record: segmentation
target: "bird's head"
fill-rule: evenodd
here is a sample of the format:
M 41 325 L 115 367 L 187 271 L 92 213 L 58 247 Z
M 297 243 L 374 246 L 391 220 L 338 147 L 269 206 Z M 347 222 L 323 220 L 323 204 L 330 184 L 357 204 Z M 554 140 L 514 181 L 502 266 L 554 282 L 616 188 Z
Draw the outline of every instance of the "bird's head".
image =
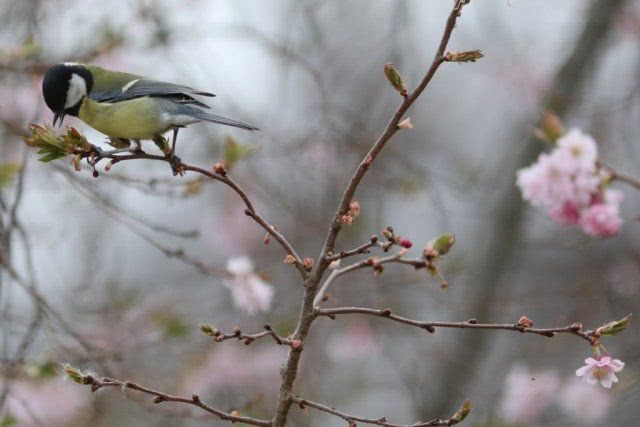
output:
M 49 68 L 46 73 L 43 80 L 42 89 L 45 102 L 54 114 L 54 127 L 59 120 L 61 125 L 65 115 L 69 114 L 73 116 L 77 116 L 83 99 L 91 90 L 93 85 L 93 77 L 90 71 L 86 67 L 81 64 L 73 63 L 60 63 Z

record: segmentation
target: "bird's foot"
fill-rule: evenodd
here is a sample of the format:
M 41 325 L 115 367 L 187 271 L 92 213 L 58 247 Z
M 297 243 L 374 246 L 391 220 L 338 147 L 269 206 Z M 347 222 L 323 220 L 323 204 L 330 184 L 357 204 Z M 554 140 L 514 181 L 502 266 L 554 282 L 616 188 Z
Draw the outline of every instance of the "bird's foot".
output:
M 178 175 L 183 176 L 185 175 L 184 165 L 179 157 L 172 153 L 166 156 L 169 163 L 172 169 L 173 175 L 176 176 Z

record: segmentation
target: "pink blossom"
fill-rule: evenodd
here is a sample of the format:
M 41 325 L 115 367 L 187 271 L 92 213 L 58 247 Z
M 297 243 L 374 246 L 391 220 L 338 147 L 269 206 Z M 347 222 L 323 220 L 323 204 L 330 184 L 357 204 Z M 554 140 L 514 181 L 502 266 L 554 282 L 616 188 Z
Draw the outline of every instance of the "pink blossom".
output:
M 562 388 L 560 399 L 560 406 L 563 411 L 582 425 L 595 424 L 603 420 L 613 404 L 611 394 L 597 387 L 592 387 L 575 378 Z
M 580 218 L 580 212 L 576 204 L 570 201 L 566 201 L 563 205 L 550 211 L 550 216 L 560 224 L 567 225 L 573 225 L 578 223 Z
M 257 394 L 271 395 L 277 391 L 279 375 L 278 369 L 281 365 L 284 350 L 280 347 L 267 346 L 261 347 L 251 345 L 251 352 L 242 346 L 223 346 L 210 347 L 211 349 L 204 353 L 203 358 L 187 364 L 189 369 L 179 387 L 179 391 L 184 394 L 196 393 L 201 394 L 222 391 L 227 395 L 231 391 L 245 391 L 250 390 Z
M 587 171 L 595 172 L 595 167 L 598 154 L 595 140 L 590 136 L 585 134 L 577 129 L 572 129 L 564 136 L 558 139 L 557 142 L 558 149 L 572 157 L 572 163 L 576 168 Z
M 524 199 L 528 201 L 534 206 L 545 209 L 553 220 L 564 225 L 580 225 L 585 233 L 599 237 L 609 237 L 617 234 L 622 223 L 619 213 L 619 205 L 623 197 L 619 191 L 608 189 L 602 190 L 601 185 L 607 178 L 597 166 L 597 147 L 594 139 L 578 130 L 573 129 L 557 141 L 556 147 L 549 153 L 542 153 L 535 163 L 517 172 L 517 184 L 520 188 Z
M 592 236 L 601 237 L 610 237 L 616 235 L 621 227 L 622 221 L 619 212 L 619 206 L 612 204 L 597 203 L 593 205 L 582 212 L 579 222 L 584 232 Z
M 252 262 L 246 255 L 229 259 L 227 263 L 227 270 L 231 277 L 224 280 L 225 286 L 230 290 L 235 307 L 245 311 L 249 314 L 252 315 L 259 311 L 264 312 L 270 310 L 274 291 L 272 286 L 263 280 L 253 271 L 254 267 Z
M 598 359 L 590 357 L 584 360 L 586 365 L 576 370 L 576 375 L 583 378 L 587 383 L 593 385 L 599 383 L 605 388 L 611 388 L 613 383 L 618 382 L 618 378 L 616 373 L 621 371 L 625 366 L 624 362 L 617 359 L 613 359 L 607 355 Z
M 560 386 L 560 380 L 557 373 L 549 370 L 534 372 L 521 365 L 515 365 L 506 376 L 503 395 L 499 408 L 499 417 L 507 423 L 527 425 L 542 413 L 553 401 Z
M 72 425 L 89 402 L 89 396 L 83 388 L 71 382 L 60 379 L 53 380 L 13 381 L 9 383 L 9 393 L 7 399 L 7 411 L 19 420 L 18 425 L 22 427 L 36 427 L 44 425 L 51 427 L 62 427 Z
M 375 334 L 368 322 L 360 320 L 353 320 L 343 330 L 332 336 L 327 347 L 330 357 L 336 360 L 342 361 L 360 359 L 371 356 L 378 348 L 378 344 L 375 337 Z

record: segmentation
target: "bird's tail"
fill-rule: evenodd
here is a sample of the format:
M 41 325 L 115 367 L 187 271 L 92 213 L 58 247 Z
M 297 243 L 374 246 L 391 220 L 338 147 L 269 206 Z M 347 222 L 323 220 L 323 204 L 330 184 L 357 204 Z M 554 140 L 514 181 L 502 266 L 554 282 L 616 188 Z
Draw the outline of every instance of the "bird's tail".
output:
M 241 122 L 216 115 L 212 114 L 199 110 L 190 113 L 191 116 L 200 120 L 221 124 L 240 128 L 251 131 L 255 130 L 259 130 L 257 127 Z

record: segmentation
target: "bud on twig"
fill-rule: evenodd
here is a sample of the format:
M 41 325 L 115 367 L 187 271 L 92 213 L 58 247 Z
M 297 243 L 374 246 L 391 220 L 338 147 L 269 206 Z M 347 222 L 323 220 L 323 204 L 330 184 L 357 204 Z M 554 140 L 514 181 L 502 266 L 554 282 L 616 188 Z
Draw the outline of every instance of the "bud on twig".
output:
M 348 214 L 354 218 L 358 216 L 360 212 L 360 206 L 358 201 L 352 201 L 349 206 L 349 209 Z
M 427 260 L 431 259 L 447 254 L 453 246 L 455 242 L 455 236 L 452 234 L 445 234 L 440 236 L 429 241 L 425 247 L 424 251 L 424 255 Z
M 314 264 L 314 260 L 313 259 L 309 257 L 305 257 L 303 260 L 303 266 L 306 271 L 311 271 L 312 269 Z
M 463 404 L 458 410 L 451 418 L 451 420 L 456 422 L 457 423 L 461 422 L 462 421 L 467 418 L 467 416 L 471 413 L 472 407 L 471 403 L 469 400 L 465 400 Z
M 71 380 L 79 384 L 88 384 L 88 380 L 90 376 L 84 374 L 76 368 L 68 364 L 63 364 L 63 370 L 65 375 Z
M 389 241 L 394 242 L 395 240 L 394 231 L 392 227 L 391 226 L 387 226 L 382 232 L 383 236 Z
M 392 63 L 388 63 L 384 65 L 384 72 L 386 77 L 389 82 L 401 95 L 406 97 L 408 94 L 406 87 L 403 80 L 401 76 Z
M 559 117 L 550 110 L 544 111 L 538 127 L 534 131 L 534 135 L 540 139 L 547 142 L 553 143 L 565 134 L 565 130 Z
M 597 328 L 595 332 L 596 336 L 614 336 L 619 334 L 625 330 L 629 326 L 631 314 L 630 314 L 625 317 L 619 320 L 613 321 L 606 324 L 598 328 Z
M 215 164 L 213 168 L 214 173 L 215 173 L 222 176 L 226 176 L 227 174 L 227 170 L 224 164 L 219 162 Z
M 406 118 L 398 123 L 397 127 L 400 129 L 413 129 L 414 127 L 412 123 L 411 118 Z
M 340 223 L 344 225 L 350 225 L 352 224 L 354 219 L 351 215 L 347 214 L 340 216 Z
M 446 53 L 445 57 L 445 61 L 450 62 L 464 63 L 465 62 L 475 62 L 485 56 L 478 50 L 472 50 L 470 51 L 456 52 L 452 53 L 450 52 Z
M 406 238 L 401 237 L 399 238 L 398 239 L 398 244 L 403 248 L 410 249 L 413 245 L 412 241 Z
M 284 259 L 284 263 L 287 264 L 295 264 L 296 260 L 294 256 L 290 254 L 287 254 Z
M 519 326 L 525 328 L 530 328 L 534 326 L 534 322 L 526 316 L 522 315 L 518 321 L 517 326 Z
M 212 325 L 204 323 L 201 323 L 199 326 L 200 331 L 209 336 L 214 337 L 219 335 L 220 331 Z

